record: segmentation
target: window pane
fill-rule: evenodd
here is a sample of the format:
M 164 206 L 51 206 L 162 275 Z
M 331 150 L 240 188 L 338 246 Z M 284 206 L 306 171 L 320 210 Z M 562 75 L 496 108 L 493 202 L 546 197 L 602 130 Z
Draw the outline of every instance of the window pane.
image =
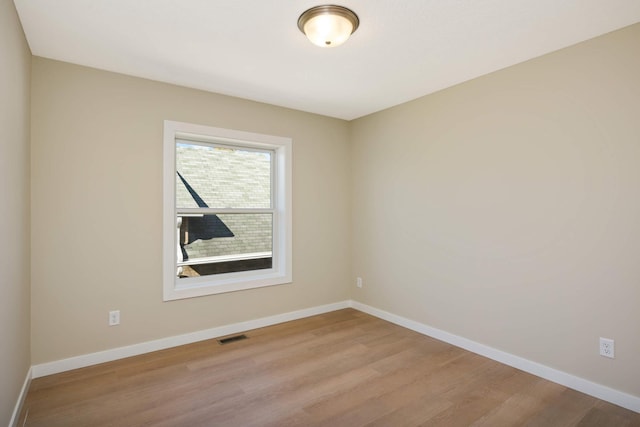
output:
M 245 271 L 272 268 L 272 256 L 273 215 L 269 213 L 265 214 L 212 214 L 189 216 L 177 216 L 181 224 L 179 233 L 178 266 L 183 269 L 177 273 L 181 277 L 190 277 L 217 274 L 238 271 Z
M 232 148 L 218 146 L 193 144 L 179 141 L 176 145 L 176 208 L 271 208 L 271 162 L 272 152 Z

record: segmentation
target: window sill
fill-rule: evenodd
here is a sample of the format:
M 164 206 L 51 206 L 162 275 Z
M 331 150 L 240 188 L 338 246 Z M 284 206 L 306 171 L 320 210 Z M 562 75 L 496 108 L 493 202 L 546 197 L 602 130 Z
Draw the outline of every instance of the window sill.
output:
M 165 288 L 163 301 L 169 301 L 202 296 L 211 295 L 271 286 L 292 283 L 292 277 L 270 269 L 268 270 L 223 274 L 217 275 L 214 279 L 210 276 L 176 279 L 172 288 Z

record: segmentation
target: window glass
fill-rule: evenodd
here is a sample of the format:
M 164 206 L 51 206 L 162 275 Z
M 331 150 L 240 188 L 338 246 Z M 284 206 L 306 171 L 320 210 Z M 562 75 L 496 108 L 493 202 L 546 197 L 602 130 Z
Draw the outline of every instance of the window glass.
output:
M 176 143 L 176 208 L 271 208 L 271 186 L 272 152 L 268 151 L 234 148 L 218 145 L 200 144 L 182 141 Z
M 194 277 L 240 271 L 245 271 L 272 268 L 273 215 L 269 213 L 252 214 L 246 213 L 226 213 L 224 214 L 178 215 L 179 231 L 179 246 L 177 275 L 181 278 Z
M 292 282 L 292 162 L 292 141 L 288 138 L 165 120 L 164 125 L 163 206 L 163 297 L 165 301 L 209 295 L 283 284 Z

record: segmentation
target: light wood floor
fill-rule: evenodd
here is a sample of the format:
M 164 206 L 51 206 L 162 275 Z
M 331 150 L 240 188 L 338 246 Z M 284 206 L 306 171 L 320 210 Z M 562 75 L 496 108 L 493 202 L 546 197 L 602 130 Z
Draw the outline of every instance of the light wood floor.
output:
M 560 426 L 640 426 L 640 415 L 397 326 L 351 309 L 347 309 L 247 332 L 248 339 L 223 345 L 211 340 L 37 379 L 31 383 L 19 426 L 26 417 L 25 426 L 326 426 Z

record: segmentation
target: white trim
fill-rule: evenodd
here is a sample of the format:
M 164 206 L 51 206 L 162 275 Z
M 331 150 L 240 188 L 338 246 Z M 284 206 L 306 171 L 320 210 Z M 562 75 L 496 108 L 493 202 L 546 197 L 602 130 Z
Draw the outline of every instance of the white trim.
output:
M 394 314 L 352 300 L 349 305 L 355 309 L 406 328 L 434 338 L 521 370 L 553 382 L 636 412 L 640 413 L 640 397 L 629 394 L 541 364 L 491 347 L 471 340 Z
M 28 371 L 17 401 L 9 423 L 9 427 L 16 427 L 27 394 L 32 378 L 33 367 L 30 367 Z
M 32 366 L 23 387 L 20 399 L 14 411 L 14 417 L 19 416 L 19 408 L 22 404 L 31 379 L 106 362 L 182 345 L 214 338 L 334 311 L 350 307 L 398 325 L 445 342 L 556 383 L 636 412 L 640 413 L 640 397 L 619 391 L 558 370 L 450 333 L 352 300 L 348 300 L 286 313 L 185 334 L 79 356 Z
M 196 342 L 206 340 L 290 321 L 325 313 L 350 307 L 350 301 L 343 301 L 330 304 L 308 308 L 286 313 L 213 328 L 195 332 L 141 343 L 83 355 L 32 366 L 32 377 L 36 378 L 111 361 Z
M 163 300 L 167 301 L 283 284 L 292 283 L 292 167 L 293 151 L 291 138 L 253 133 L 174 121 L 164 120 L 163 150 Z M 246 271 L 177 279 L 176 251 L 177 245 L 176 236 L 175 176 L 176 167 L 175 143 L 179 138 L 208 144 L 221 142 L 273 152 L 272 187 L 272 208 L 264 211 L 273 213 L 273 230 L 272 265 L 270 269 Z M 187 209 L 186 213 L 204 213 L 210 211 L 201 209 Z M 232 209 L 226 211 L 233 212 L 240 210 Z M 262 210 L 249 210 L 255 213 Z
M 231 214 L 272 214 L 275 209 L 267 208 L 180 208 L 176 210 L 178 216 L 185 217 L 203 217 L 204 215 Z
M 227 255 L 213 256 L 211 257 L 193 258 L 186 261 L 178 262 L 177 263 L 178 266 L 203 264 L 216 263 L 235 261 L 252 260 L 264 258 L 268 258 L 272 257 L 272 252 L 261 252 L 247 253 Z

